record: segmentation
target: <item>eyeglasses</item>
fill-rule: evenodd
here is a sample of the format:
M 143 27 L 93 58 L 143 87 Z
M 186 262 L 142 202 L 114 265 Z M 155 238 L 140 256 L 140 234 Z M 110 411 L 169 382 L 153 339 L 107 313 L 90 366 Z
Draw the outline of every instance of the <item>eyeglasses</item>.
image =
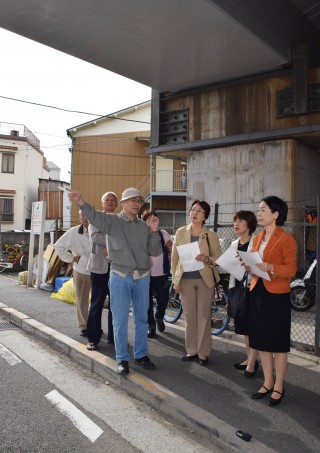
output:
M 115 203 L 118 201 L 115 199 L 111 199 L 107 198 L 102 201 L 106 202 L 111 203 Z
M 132 202 L 130 203 L 135 203 L 142 204 L 143 202 L 141 198 L 133 197 L 131 198 L 128 199 L 128 201 Z
M 205 211 L 201 209 L 196 209 L 192 208 L 191 210 L 190 208 L 190 213 L 195 214 L 196 214 L 200 213 L 205 214 Z

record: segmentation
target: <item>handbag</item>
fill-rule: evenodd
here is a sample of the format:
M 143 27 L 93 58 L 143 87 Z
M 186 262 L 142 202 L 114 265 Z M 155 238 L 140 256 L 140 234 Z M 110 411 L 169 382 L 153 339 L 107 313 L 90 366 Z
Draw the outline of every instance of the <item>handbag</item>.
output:
M 247 271 L 241 281 L 239 286 L 231 288 L 228 291 L 227 309 L 227 313 L 230 317 L 235 318 L 235 317 L 240 318 L 244 318 L 247 316 L 249 308 L 248 299 L 248 291 L 247 287 L 248 279 L 248 274 Z

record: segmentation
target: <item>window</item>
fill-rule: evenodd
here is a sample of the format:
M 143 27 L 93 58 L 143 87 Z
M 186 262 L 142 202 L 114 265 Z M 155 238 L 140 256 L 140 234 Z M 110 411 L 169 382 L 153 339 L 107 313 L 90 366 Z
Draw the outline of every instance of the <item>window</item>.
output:
M 14 173 L 14 169 L 15 155 L 12 153 L 3 153 L 2 156 L 2 173 Z
M 13 222 L 14 214 L 14 199 L 10 198 L 0 198 L 0 212 L 1 222 Z

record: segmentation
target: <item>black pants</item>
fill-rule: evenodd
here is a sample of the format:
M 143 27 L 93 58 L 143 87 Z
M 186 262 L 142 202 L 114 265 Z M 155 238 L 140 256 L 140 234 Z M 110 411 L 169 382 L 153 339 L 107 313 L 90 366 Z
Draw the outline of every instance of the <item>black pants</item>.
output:
M 150 276 L 150 284 L 149 301 L 148 318 L 149 328 L 154 328 L 156 324 L 156 320 L 162 320 L 164 317 L 168 302 L 169 296 L 169 292 L 168 275 L 163 275 L 161 276 L 155 276 L 157 277 Z M 156 300 L 156 311 L 154 316 L 153 303 L 153 294 L 155 294 Z
M 109 284 L 109 271 L 105 274 L 91 273 L 91 299 L 89 311 L 88 315 L 87 328 L 87 333 L 88 341 L 93 343 L 98 344 L 101 338 L 101 324 L 102 312 L 104 305 L 106 297 L 109 293 L 108 282 Z M 113 336 L 112 315 L 110 307 L 110 299 L 109 301 L 108 324 L 108 339 L 113 341 Z

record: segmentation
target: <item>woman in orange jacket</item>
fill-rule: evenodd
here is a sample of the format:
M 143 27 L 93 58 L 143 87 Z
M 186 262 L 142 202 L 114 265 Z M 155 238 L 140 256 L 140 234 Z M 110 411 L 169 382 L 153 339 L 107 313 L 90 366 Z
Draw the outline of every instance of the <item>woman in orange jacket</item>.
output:
M 287 357 L 290 347 L 291 308 L 290 303 L 290 279 L 296 274 L 296 263 L 297 245 L 295 239 L 281 228 L 287 218 L 288 208 L 287 204 L 279 198 L 274 196 L 269 196 L 262 199 L 259 205 L 258 216 L 258 223 L 265 229 L 254 237 L 252 251 L 258 251 L 262 258 L 262 263 L 256 264 L 259 269 L 269 274 L 270 281 L 253 275 L 250 290 L 252 294 L 252 302 L 250 306 L 249 333 L 250 348 L 259 350 L 264 376 L 264 382 L 259 391 L 251 396 L 252 399 L 260 399 L 271 393 L 268 406 L 275 406 L 281 403 L 284 393 L 284 382 L 287 364 Z M 275 368 L 275 381 L 273 373 L 273 363 Z

